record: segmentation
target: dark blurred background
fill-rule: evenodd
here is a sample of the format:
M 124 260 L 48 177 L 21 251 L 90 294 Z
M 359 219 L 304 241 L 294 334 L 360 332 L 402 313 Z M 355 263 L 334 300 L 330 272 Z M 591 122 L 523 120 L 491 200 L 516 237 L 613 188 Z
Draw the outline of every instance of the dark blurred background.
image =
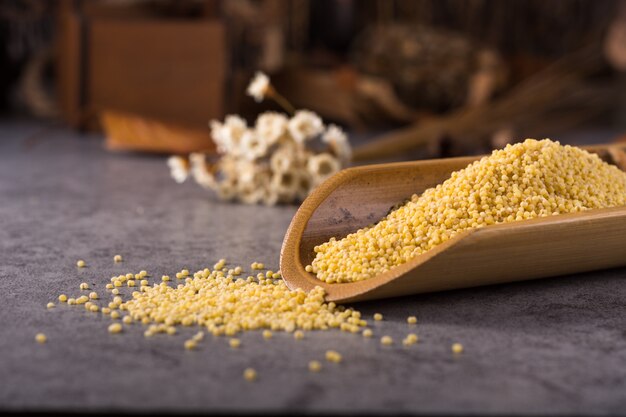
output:
M 205 0 L 201 1 L 135 0 L 49 1 L 6 0 L 0 1 L 0 110 L 5 118 L 36 118 L 82 131 L 103 130 L 108 148 L 161 153 L 182 153 L 212 148 L 207 121 L 235 112 L 252 119 L 260 111 L 273 108 L 271 104 L 258 104 L 245 95 L 246 84 L 258 69 L 270 75 L 276 88 L 298 107 L 314 110 L 327 120 L 344 125 L 356 138 L 355 161 L 476 154 L 527 137 L 569 137 L 577 132 L 601 131 L 602 140 L 621 140 L 626 124 L 626 2 L 615 0 L 362 0 Z

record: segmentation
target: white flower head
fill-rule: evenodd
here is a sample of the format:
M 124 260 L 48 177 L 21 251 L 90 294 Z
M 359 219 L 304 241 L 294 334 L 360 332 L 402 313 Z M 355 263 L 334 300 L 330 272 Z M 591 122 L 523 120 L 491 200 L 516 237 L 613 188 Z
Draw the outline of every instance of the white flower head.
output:
M 265 205 L 270 206 L 276 205 L 279 201 L 280 196 L 279 195 L 278 191 L 275 190 L 271 187 L 267 187 L 264 191 L 263 199 L 262 200 Z
M 211 135 L 217 146 L 218 152 L 224 154 L 229 153 L 235 155 L 240 155 L 240 150 L 239 146 L 242 137 L 247 130 L 247 124 L 245 120 L 238 116 L 234 115 L 227 115 L 223 124 L 215 120 L 210 122 L 211 130 Z
M 242 155 L 248 160 L 252 161 L 265 156 L 268 150 L 268 146 L 262 137 L 258 136 L 255 131 L 247 130 L 243 135 L 241 139 L 240 147 Z
M 187 160 L 179 156 L 172 156 L 168 158 L 167 163 L 170 169 L 170 174 L 173 179 L 178 183 L 182 183 L 188 178 L 189 174 L 189 165 Z
M 238 181 L 241 186 L 250 184 L 252 186 L 255 182 L 256 176 L 261 170 L 259 166 L 252 161 L 245 159 L 239 159 L 236 163 L 234 167 L 234 172 L 236 173 Z
M 318 184 L 340 170 L 341 166 L 339 162 L 335 157 L 328 153 L 323 153 L 311 156 L 308 161 L 307 168 L 311 176 L 314 183 Z
M 193 153 L 189 155 L 190 168 L 191 174 L 198 184 L 205 188 L 212 189 L 216 189 L 217 185 L 216 179 L 213 174 L 208 168 L 206 161 L 206 155 L 202 153 Z
M 255 101 L 260 102 L 264 99 L 266 95 L 269 91 L 271 87 L 270 80 L 268 76 L 262 72 L 257 72 L 252 80 L 248 86 L 247 90 L 247 94 L 255 99 Z
M 322 136 L 322 141 L 330 146 L 332 152 L 339 158 L 343 165 L 347 165 L 350 161 L 352 156 L 352 150 L 346 134 L 342 129 L 332 123 Z
M 302 145 L 307 141 L 319 135 L 324 129 L 324 125 L 320 117 L 316 113 L 306 110 L 300 110 L 288 121 L 288 131 L 295 142 Z
M 211 120 L 209 123 L 211 133 L 211 137 L 216 145 L 218 153 L 226 153 L 227 144 L 230 140 L 230 138 L 226 138 L 224 134 L 224 125 L 220 121 L 216 120 Z
M 256 204 L 262 201 L 265 195 L 265 190 L 256 188 L 249 187 L 239 191 L 239 197 L 238 195 L 239 200 L 245 204 Z
M 299 178 L 299 173 L 295 170 L 289 170 L 287 171 L 274 173 L 272 177 L 271 186 L 281 194 L 285 194 L 294 195 L 297 190 Z
M 257 135 L 262 138 L 266 142 L 268 146 L 271 146 L 277 142 L 284 134 L 287 128 L 288 121 L 287 117 L 280 113 L 274 112 L 266 112 L 257 117 L 255 128 Z
M 248 182 L 241 185 L 239 192 L 239 200 L 246 204 L 268 203 L 270 206 L 278 202 L 270 198 L 270 200 L 266 201 L 268 197 L 271 180 L 271 174 L 267 168 L 259 167 L 257 164 L 253 178 Z
M 277 149 L 273 152 L 270 158 L 270 167 L 273 172 L 283 172 L 291 169 L 296 165 L 297 161 L 297 156 L 295 147 L 291 144 L 283 144 Z

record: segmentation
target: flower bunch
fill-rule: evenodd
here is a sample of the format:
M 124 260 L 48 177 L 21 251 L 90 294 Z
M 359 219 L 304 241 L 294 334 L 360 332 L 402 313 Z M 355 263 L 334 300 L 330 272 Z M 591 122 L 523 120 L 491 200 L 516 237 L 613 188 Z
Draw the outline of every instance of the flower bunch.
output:
M 267 97 L 274 99 L 291 113 L 291 117 L 275 112 L 265 112 L 258 116 L 254 125 L 250 127 L 240 116 L 228 115 L 224 121 L 210 121 L 211 134 L 221 158 L 215 163 L 208 162 L 205 154 L 197 153 L 191 154 L 188 159 L 172 156 L 168 161 L 172 177 L 179 183 L 191 176 L 200 185 L 215 192 L 223 200 L 236 200 L 248 204 L 263 203 L 269 205 L 302 201 L 316 185 L 349 164 L 351 157 L 351 148 L 346 135 L 338 126 L 331 124 L 327 126 L 316 113 L 306 110 L 294 111 L 285 99 L 276 92 L 265 74 L 258 73 L 248 87 L 248 94 L 259 101 Z

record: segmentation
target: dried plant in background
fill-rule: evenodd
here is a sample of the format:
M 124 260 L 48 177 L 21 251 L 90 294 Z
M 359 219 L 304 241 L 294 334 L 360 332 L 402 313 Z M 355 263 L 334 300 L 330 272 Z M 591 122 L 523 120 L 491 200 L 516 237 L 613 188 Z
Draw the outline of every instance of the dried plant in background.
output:
M 341 128 L 332 124 L 326 125 L 316 113 L 306 110 L 294 110 L 290 103 L 276 91 L 267 75 L 258 72 L 249 85 L 246 93 L 258 102 L 268 98 L 280 104 L 291 116 L 276 112 L 266 112 L 259 115 L 254 125 L 249 127 L 245 120 L 236 115 L 228 115 L 224 121 L 210 121 L 211 135 L 221 157 L 215 162 L 208 161 L 206 153 L 191 153 L 188 158 L 173 156 L 168 159 L 171 175 L 179 184 L 191 177 L 200 185 L 215 192 L 222 200 L 234 200 L 247 204 L 266 204 L 289 203 L 303 200 L 316 185 L 349 164 L 351 157 L 351 148 L 346 135 Z
M 389 81 L 400 99 L 407 105 L 413 108 L 427 109 L 439 113 L 460 107 L 467 103 L 472 84 L 471 79 L 476 72 L 490 68 L 492 84 L 490 93 L 503 88 L 506 80 L 506 66 L 497 51 L 479 44 L 464 34 L 423 25 L 411 25 L 394 23 L 390 24 L 372 26 L 359 35 L 352 46 L 352 59 L 357 69 L 362 73 Z
M 420 150 L 427 150 L 437 156 L 441 156 L 440 147 L 445 140 L 448 147 L 465 147 L 450 154 L 484 153 L 496 146 L 506 145 L 505 134 L 510 141 L 512 137 L 528 137 L 557 134 L 610 109 L 615 101 L 616 92 L 612 85 L 594 82 L 592 75 L 606 68 L 605 60 L 599 48 L 589 47 L 565 56 L 543 70 L 523 81 L 505 95 L 477 106 L 463 107 L 453 112 L 416 124 L 389 132 L 354 150 L 353 161 L 360 161 L 392 157 Z

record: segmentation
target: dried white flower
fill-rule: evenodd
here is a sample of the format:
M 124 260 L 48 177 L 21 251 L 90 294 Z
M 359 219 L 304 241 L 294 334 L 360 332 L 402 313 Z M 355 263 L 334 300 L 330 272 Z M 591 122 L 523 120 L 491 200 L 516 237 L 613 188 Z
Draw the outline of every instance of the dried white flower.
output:
M 295 142 L 304 145 L 305 141 L 309 140 L 320 134 L 324 129 L 324 125 L 320 117 L 316 113 L 306 110 L 300 110 L 288 121 L 288 131 Z
M 240 181 L 238 185 L 238 196 L 239 200 L 246 204 L 256 204 L 263 201 L 270 182 L 271 176 L 270 172 L 266 169 L 256 164 L 254 170 L 248 170 L 248 173 L 242 177 L 240 177 Z
M 296 165 L 297 157 L 296 151 L 295 147 L 288 144 L 284 144 L 277 149 L 270 157 L 270 166 L 273 172 L 283 172 L 292 169 Z
M 206 188 L 212 189 L 216 189 L 217 185 L 216 180 L 214 176 L 209 170 L 206 161 L 206 155 L 201 153 L 193 153 L 189 155 L 189 159 L 191 170 L 191 174 L 198 184 Z
M 308 160 L 307 168 L 312 178 L 314 184 L 318 184 L 320 183 L 341 169 L 341 165 L 337 159 L 328 153 L 323 153 L 311 156 Z
M 248 86 L 247 90 L 247 94 L 255 99 L 258 102 L 262 102 L 270 88 L 270 80 L 268 76 L 262 72 L 257 72 L 252 80 Z
M 241 158 L 227 154 L 220 157 L 218 165 L 220 172 L 224 172 L 236 174 L 238 167 L 242 160 Z
M 242 153 L 244 157 L 251 161 L 257 159 L 266 155 L 268 149 L 268 145 L 262 137 L 258 136 L 255 132 L 251 130 L 247 130 L 243 135 L 241 139 L 240 148 Z
M 218 152 L 222 154 L 231 154 L 236 156 L 241 154 L 240 144 L 242 137 L 248 129 L 246 121 L 240 117 L 235 115 L 227 115 L 224 124 L 214 120 L 210 122 L 211 130 L 211 135 L 217 147 Z
M 265 194 L 265 190 L 258 188 L 247 188 L 240 191 L 239 196 L 239 200 L 244 203 L 250 205 L 259 203 L 263 201 Z
M 230 200 L 234 199 L 237 195 L 237 181 L 233 178 L 229 178 L 218 183 L 217 190 L 216 190 L 220 199 L 225 200 Z
M 322 141 L 326 143 L 330 146 L 332 152 L 339 158 L 343 165 L 347 165 L 350 161 L 352 156 L 352 152 L 350 144 L 344 131 L 336 125 L 330 124 L 322 136 Z
M 179 156 L 170 156 L 167 161 L 167 165 L 169 166 L 170 170 L 170 174 L 173 179 L 178 183 L 182 183 L 188 178 L 189 174 L 189 165 L 186 159 Z
M 278 172 L 274 173 L 272 177 L 272 187 L 280 193 L 278 194 L 291 196 L 292 199 L 296 194 L 298 186 L 299 175 L 296 170 L 288 170 L 290 171 Z
M 236 115 L 228 115 L 224 121 L 214 121 L 210 123 L 212 137 L 221 156 L 215 163 L 209 164 L 206 159 L 207 155 L 200 153 L 191 153 L 188 161 L 179 157 L 172 157 L 168 162 L 173 176 L 177 182 L 183 182 L 191 174 L 199 185 L 215 191 L 222 200 L 238 200 L 247 204 L 263 203 L 271 206 L 282 202 L 289 203 L 306 198 L 314 186 L 339 170 L 343 164 L 347 164 L 351 156 L 351 149 L 345 133 L 336 125 L 325 126 L 322 120 L 316 113 L 306 110 L 299 110 L 290 118 L 278 112 L 266 112 L 258 116 L 253 128 L 248 126 L 245 120 Z M 258 71 L 248 87 L 247 93 L 259 101 L 271 97 L 291 114 L 294 110 L 290 103 L 274 90 L 267 75 Z M 317 137 L 327 144 L 329 151 L 319 154 L 309 142 Z
M 265 205 L 271 206 L 276 205 L 279 201 L 279 192 L 271 187 L 267 187 L 264 191 L 263 199 L 262 200 Z
M 261 166 L 252 161 L 245 159 L 241 159 L 236 162 L 235 166 L 231 169 L 232 175 L 236 177 L 238 185 L 238 189 L 242 189 L 249 186 L 253 186 L 257 183 L 256 177 L 264 170 Z
M 274 145 L 285 133 L 287 129 L 288 120 L 286 116 L 280 113 L 272 112 L 266 112 L 257 117 L 255 128 L 257 135 L 267 142 L 268 147 Z

